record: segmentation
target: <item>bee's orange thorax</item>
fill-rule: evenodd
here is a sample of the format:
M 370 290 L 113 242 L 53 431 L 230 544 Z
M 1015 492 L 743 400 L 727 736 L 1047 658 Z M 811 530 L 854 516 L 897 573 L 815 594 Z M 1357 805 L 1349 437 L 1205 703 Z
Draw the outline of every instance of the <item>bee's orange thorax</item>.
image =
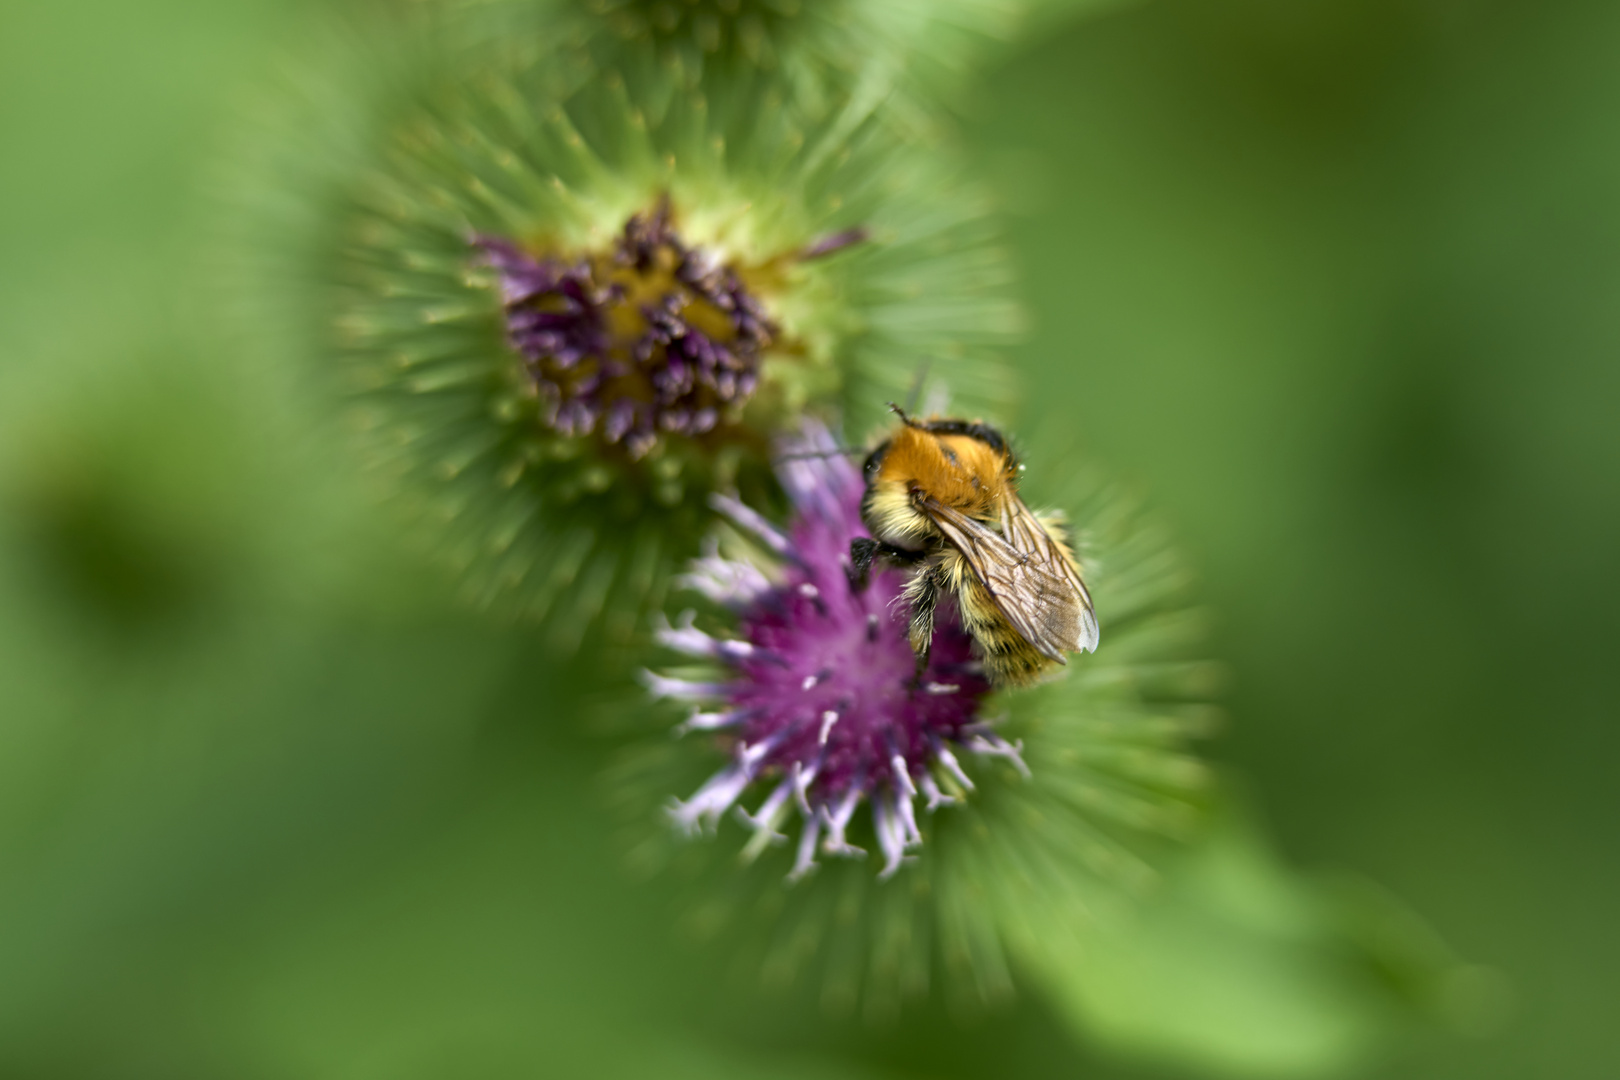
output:
M 1014 492 L 1016 475 L 1009 456 L 970 436 L 937 434 L 905 425 L 894 436 L 881 464 L 881 481 L 900 483 L 923 492 L 974 517 L 995 520 L 1005 498 Z

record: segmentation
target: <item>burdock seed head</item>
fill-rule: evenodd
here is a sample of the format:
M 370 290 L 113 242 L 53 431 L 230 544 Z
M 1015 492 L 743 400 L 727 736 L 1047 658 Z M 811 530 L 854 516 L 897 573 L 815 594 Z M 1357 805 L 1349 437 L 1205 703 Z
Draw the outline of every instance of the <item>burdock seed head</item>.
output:
M 246 339 L 273 347 L 276 362 L 338 373 L 382 490 L 415 516 L 411 534 L 429 540 L 461 572 L 472 601 L 541 620 L 564 646 L 597 629 L 630 640 L 714 520 L 710 494 L 734 489 L 757 504 L 779 498 L 767 459 L 774 435 L 804 413 L 841 414 L 859 431 L 882 416 L 882 401 L 904 397 L 920 368 L 951 385 L 962 408 L 1004 416 L 1014 390 L 996 354 L 1018 325 L 990 215 L 947 155 L 899 136 L 882 99 L 847 83 L 819 84 L 810 105 L 763 68 L 699 74 L 650 54 L 614 68 L 547 35 L 491 35 L 484 19 L 425 11 L 334 44 L 299 91 L 308 108 L 282 107 L 280 135 L 262 141 L 250 163 Z
M 768 979 L 819 971 L 829 1002 L 885 1010 L 924 988 L 942 960 L 950 996 L 981 1002 L 1009 990 L 1009 954 L 1039 945 L 1020 938 L 1028 911 L 1065 911 L 1075 918 L 1151 884 L 1154 844 L 1186 832 L 1196 819 L 1206 774 L 1185 745 L 1211 723 L 1212 668 L 1196 660 L 1201 620 L 1183 604 L 1187 581 L 1160 533 L 1127 503 L 1076 474 L 1074 455 L 1031 456 L 1032 494 L 1055 493 L 1078 529 L 1079 551 L 1107 634 L 1096 656 L 1076 656 L 1057 678 L 1032 688 L 991 692 L 972 658 L 971 643 L 944 609 L 927 665 L 920 674 L 906 638 L 902 570 L 884 570 L 861 592 L 847 580 L 849 539 L 862 534 L 859 472 L 813 422 L 778 462 L 793 508 L 780 523 L 727 496 L 716 498 L 725 520 L 715 543 L 681 581 L 700 603 L 657 634 L 673 658 L 645 676 L 653 695 L 681 706 L 677 741 L 652 733 L 633 743 L 612 776 L 613 787 L 642 828 L 635 856 L 649 873 L 684 865 L 690 921 L 755 957 Z M 1064 462 L 1066 475 L 1042 476 L 1041 461 Z M 632 728 L 645 708 L 627 703 L 622 723 Z
M 736 269 L 721 263 L 711 252 L 686 245 L 677 232 L 667 200 L 661 199 L 651 211 L 632 215 L 619 236 L 602 252 L 534 256 L 499 237 L 478 237 L 475 242 L 499 277 L 510 345 L 522 356 L 542 402 L 541 421 L 564 436 L 597 434 L 608 445 L 622 445 L 633 459 L 646 456 L 665 432 L 700 437 L 741 421 L 743 407 L 758 387 L 762 355 L 780 333 Z

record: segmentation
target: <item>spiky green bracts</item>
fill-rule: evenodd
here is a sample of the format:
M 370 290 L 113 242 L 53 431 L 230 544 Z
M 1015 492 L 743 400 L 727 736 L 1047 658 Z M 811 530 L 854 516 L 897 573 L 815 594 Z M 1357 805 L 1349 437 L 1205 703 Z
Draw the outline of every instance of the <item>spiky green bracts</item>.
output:
M 827 83 L 813 102 L 796 98 L 763 69 L 697 73 L 631 41 L 606 70 L 585 50 L 560 50 L 548 38 L 490 33 L 497 22 L 453 19 L 409 27 L 392 55 L 361 46 L 350 60 L 375 67 L 320 91 L 350 127 L 320 169 L 293 161 L 305 240 L 279 272 L 306 296 L 292 316 L 316 327 L 298 347 L 344 375 L 372 461 L 455 565 L 475 601 L 541 619 L 565 642 L 598 627 L 628 639 L 713 520 L 708 495 L 723 488 L 770 500 L 769 437 L 800 412 L 840 412 L 859 431 L 927 371 L 969 412 L 1005 415 L 1011 388 L 994 350 L 1014 332 L 1017 313 L 1004 294 L 1008 276 L 985 205 L 942 152 L 909 144 L 874 97 Z

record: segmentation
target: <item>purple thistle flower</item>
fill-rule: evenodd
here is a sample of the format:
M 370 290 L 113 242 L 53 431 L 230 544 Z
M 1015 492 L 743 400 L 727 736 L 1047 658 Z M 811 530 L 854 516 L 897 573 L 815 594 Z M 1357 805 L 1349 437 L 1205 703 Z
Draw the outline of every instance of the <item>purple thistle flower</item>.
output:
M 796 512 L 785 532 L 739 501 L 717 495 L 715 508 L 781 560 L 780 573 L 769 576 L 753 563 L 722 557 L 715 546 L 694 563 L 683 583 L 737 615 L 738 637 L 716 638 L 696 628 L 690 611 L 657 635 L 665 646 L 721 666 L 714 679 L 686 680 L 647 673 L 647 683 L 658 697 L 692 702 L 695 709 L 679 730 L 719 732 L 730 748 L 731 762 L 670 814 L 684 830 L 712 829 L 730 809 L 755 832 L 747 856 L 785 838 L 778 829 L 796 810 L 803 822 L 790 881 L 812 870 L 818 846 L 826 855 L 864 856 L 847 835 L 860 803 L 870 804 L 873 830 L 885 861 L 880 876 L 891 877 L 923 838 L 917 821 L 917 799 L 929 812 L 974 788 L 957 754 L 1008 757 L 1024 772 L 1019 748 L 1003 740 L 980 715 L 990 687 L 973 658 L 971 638 L 943 611 L 928 662 L 920 672 L 908 641 L 900 572 L 879 573 L 862 592 L 851 587 L 847 574 L 849 541 L 865 532 L 859 513 L 862 478 L 824 429 L 815 428 L 779 470 Z M 764 796 L 752 814 L 741 809 L 740 801 L 756 785 Z
M 778 330 L 737 272 L 703 248 L 686 246 L 674 228 L 667 199 L 650 213 L 632 215 L 608 253 L 569 258 L 531 255 L 506 238 L 478 235 L 472 242 L 498 278 L 509 344 L 520 354 L 542 402 L 545 423 L 567 437 L 597 432 L 606 443 L 623 445 L 634 459 L 644 456 L 665 432 L 699 437 L 730 421 L 758 386 L 760 359 Z

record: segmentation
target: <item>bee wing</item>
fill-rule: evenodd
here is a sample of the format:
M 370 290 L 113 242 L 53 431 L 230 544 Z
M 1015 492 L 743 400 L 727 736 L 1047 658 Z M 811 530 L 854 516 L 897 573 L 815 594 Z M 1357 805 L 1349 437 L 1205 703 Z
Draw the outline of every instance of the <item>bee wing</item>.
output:
M 920 506 L 968 561 L 1004 616 L 1033 647 L 1052 660 L 1066 664 L 1065 652 L 1095 649 L 1099 633 L 1090 597 L 1073 564 L 1035 516 L 1014 496 L 1003 512 L 1003 534 L 929 496 Z
M 1005 501 L 1002 513 L 1003 534 L 1014 549 L 1031 553 L 1033 562 L 1038 561 L 1043 569 L 1066 580 L 1075 609 L 1077 625 L 1068 626 L 1067 648 L 1074 651 L 1094 652 L 1099 642 L 1100 633 L 1091 596 L 1071 555 L 1034 513 L 1015 494 Z

